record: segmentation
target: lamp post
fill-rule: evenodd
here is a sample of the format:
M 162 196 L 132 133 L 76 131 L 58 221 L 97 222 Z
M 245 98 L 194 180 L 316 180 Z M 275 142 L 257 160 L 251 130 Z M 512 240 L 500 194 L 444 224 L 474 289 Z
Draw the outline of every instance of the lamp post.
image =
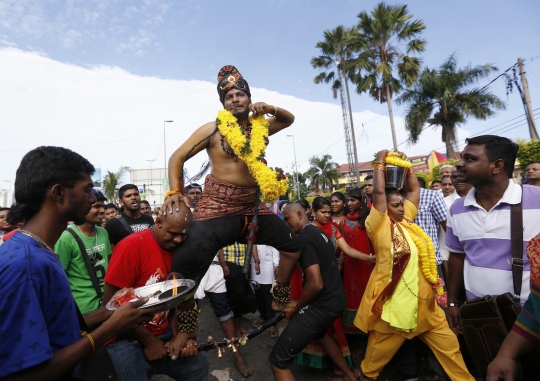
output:
M 297 196 L 299 200 L 301 198 L 300 194 L 300 190 L 298 178 L 297 159 L 296 160 L 295 144 L 294 135 L 285 135 L 288 137 L 292 137 L 293 141 L 293 149 L 295 161 L 295 183 L 297 192 Z
M 168 178 L 167 166 L 166 151 L 166 123 L 171 123 L 174 121 L 172 120 L 164 120 L 164 163 L 165 173 L 165 177 Z M 164 191 L 163 193 L 165 193 Z
M 149 162 L 150 177 L 149 190 L 152 185 L 153 176 L 152 175 L 152 169 L 151 167 L 152 163 L 156 161 L 156 159 L 148 159 L 145 161 Z M 146 192 L 148 193 L 147 198 L 149 198 L 150 194 L 150 192 Z

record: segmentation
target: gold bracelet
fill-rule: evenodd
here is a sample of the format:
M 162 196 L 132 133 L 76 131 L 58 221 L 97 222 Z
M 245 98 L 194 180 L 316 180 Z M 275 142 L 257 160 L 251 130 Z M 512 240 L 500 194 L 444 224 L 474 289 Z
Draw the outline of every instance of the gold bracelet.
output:
M 375 163 L 374 168 L 373 166 L 374 170 L 376 170 L 385 171 L 386 169 L 386 168 L 385 164 L 381 163 Z
M 177 189 L 175 189 L 170 191 L 165 194 L 164 199 L 165 200 L 169 197 L 175 194 L 181 194 L 181 192 Z
M 94 353 L 96 348 L 95 347 L 95 342 L 93 338 L 90 333 L 84 333 L 84 337 L 87 337 L 90 342 L 90 343 L 92 347 L 92 353 Z

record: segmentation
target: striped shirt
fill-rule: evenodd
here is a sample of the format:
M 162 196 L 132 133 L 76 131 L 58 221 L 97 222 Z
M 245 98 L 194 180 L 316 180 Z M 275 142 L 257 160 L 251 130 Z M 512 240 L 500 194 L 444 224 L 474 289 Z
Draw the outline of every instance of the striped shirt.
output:
M 429 235 L 435 246 L 436 260 L 437 265 L 441 265 L 443 259 L 440 253 L 438 235 L 438 230 L 440 223 L 446 221 L 447 219 L 448 210 L 441 193 L 434 191 L 421 188 L 420 201 L 418 207 L 418 213 L 414 222 L 418 225 Z
M 468 299 L 472 299 L 489 294 L 496 295 L 508 292 L 513 292 L 510 220 L 510 205 L 518 204 L 521 200 L 523 191 L 523 244 L 524 252 L 528 242 L 540 232 L 540 187 L 526 185 L 522 188 L 509 179 L 509 184 L 503 196 L 491 210 L 487 211 L 476 202 L 476 189 L 472 189 L 467 196 L 456 201 L 451 207 L 447 224 L 446 245 L 450 252 L 461 253 L 465 254 L 464 271 L 464 281 Z M 524 266 L 521 297 L 521 304 L 525 302 L 529 294 L 530 267 L 528 257 L 524 255 Z

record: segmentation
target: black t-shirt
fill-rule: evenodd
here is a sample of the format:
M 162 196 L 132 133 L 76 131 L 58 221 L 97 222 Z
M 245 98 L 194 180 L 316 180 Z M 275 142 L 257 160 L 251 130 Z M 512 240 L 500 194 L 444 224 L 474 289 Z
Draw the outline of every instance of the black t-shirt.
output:
M 108 232 L 109 238 L 110 243 L 114 245 L 118 244 L 121 240 L 125 238 L 134 232 L 139 232 L 144 230 L 154 225 L 154 221 L 152 217 L 148 215 L 142 214 L 140 218 L 132 218 L 123 213 L 110 220 L 106 223 L 105 228 Z M 120 220 L 119 221 L 120 216 L 124 218 L 126 222 L 130 225 L 132 231 L 128 231 L 124 226 Z
M 319 265 L 323 283 L 323 288 L 318 295 L 309 305 L 313 307 L 327 309 L 328 311 L 337 312 L 344 310 L 346 303 L 346 298 L 341 278 L 337 266 L 334 245 L 322 230 L 310 224 L 305 226 L 303 230 L 298 236 L 302 243 L 303 247 L 299 262 L 300 267 L 304 269 L 312 265 L 318 264 Z

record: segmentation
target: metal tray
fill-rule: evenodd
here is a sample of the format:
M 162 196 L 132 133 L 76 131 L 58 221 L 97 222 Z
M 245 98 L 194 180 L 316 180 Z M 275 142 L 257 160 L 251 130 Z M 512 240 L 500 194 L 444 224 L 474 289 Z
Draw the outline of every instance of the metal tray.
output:
M 164 299 L 159 299 L 159 295 L 164 293 L 172 289 L 174 280 L 169 280 L 141 287 L 134 289 L 135 294 L 140 297 L 147 297 L 151 298 L 147 303 L 139 308 L 145 308 L 157 306 L 161 306 L 163 311 L 169 310 L 177 306 L 182 303 L 187 295 L 195 287 L 195 281 L 188 279 L 177 279 L 176 282 L 177 287 L 187 287 L 180 291 L 179 291 L 177 295 L 163 298 Z M 111 306 L 109 301 L 106 306 L 109 310 L 114 310 L 115 308 Z

